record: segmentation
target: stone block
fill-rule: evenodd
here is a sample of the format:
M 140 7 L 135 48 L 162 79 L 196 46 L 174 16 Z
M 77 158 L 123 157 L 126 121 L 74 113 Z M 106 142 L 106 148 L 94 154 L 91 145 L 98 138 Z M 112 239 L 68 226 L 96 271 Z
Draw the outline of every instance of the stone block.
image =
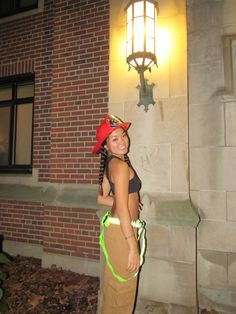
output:
M 236 4 L 235 0 L 228 0 L 223 2 L 223 22 L 224 26 L 231 25 L 236 25 Z
M 199 213 L 200 201 L 200 191 L 190 190 L 190 198 L 192 205 L 197 213 Z
M 201 286 L 213 288 L 226 288 L 228 280 L 227 275 L 228 277 L 227 268 L 227 253 L 222 252 L 206 251 L 200 250 L 198 253 L 198 266 L 197 264 L 198 272 L 198 284 Z
M 191 189 L 196 190 L 227 190 L 229 191 L 236 190 L 236 182 L 235 178 L 236 168 L 236 147 L 211 147 L 207 148 L 190 148 L 190 167 Z
M 234 314 L 236 313 L 236 309 L 235 294 L 232 290 L 224 289 L 218 288 L 220 289 L 207 288 L 203 287 L 199 287 L 198 290 L 199 299 L 199 303 L 201 308 L 213 309 L 217 310 L 209 313 L 226 314 Z
M 171 146 L 171 191 L 174 192 L 183 192 L 187 193 L 188 191 L 189 172 L 188 161 L 188 148 L 187 144 L 177 144 Z
M 235 289 L 236 287 L 236 254 L 232 253 L 228 253 L 228 280 L 229 286 Z M 236 296 L 235 298 L 235 303 L 236 301 Z
M 169 303 L 173 303 L 179 305 L 191 306 L 195 306 L 196 302 L 195 271 L 195 267 L 193 264 L 185 263 L 177 263 L 163 260 L 159 260 L 152 258 L 147 258 L 143 267 L 140 278 L 139 289 L 139 298 L 146 299 L 157 302 Z
M 147 224 L 147 235 L 147 250 L 145 255 L 147 258 L 152 257 L 150 258 L 169 259 L 174 261 L 187 262 L 194 262 L 195 258 L 195 229 L 193 228 L 178 226 L 169 226 L 154 224 L 156 225 Z
M 24 256 L 33 257 L 41 259 L 42 257 L 43 251 L 43 247 L 40 245 L 35 244 L 31 244 L 23 242 L 16 241 L 4 240 L 3 243 L 3 251 L 7 253 L 12 256 L 20 255 Z
M 236 102 L 232 102 L 230 103 L 226 103 L 225 106 L 225 110 L 226 128 L 226 145 L 231 146 L 236 146 L 236 122 L 235 124 L 236 118 Z
M 137 304 L 135 311 L 135 314 L 151 314 L 149 313 L 156 314 L 197 314 L 196 308 L 194 307 L 190 307 L 173 304 L 168 304 L 149 301 L 151 300 L 138 299 Z
M 189 130 L 190 138 L 190 144 L 192 147 L 197 146 L 225 146 L 225 137 L 224 114 L 224 104 L 216 104 L 214 103 L 210 105 L 191 105 L 189 109 L 190 113 L 190 132 Z
M 198 229 L 198 249 L 212 250 L 222 252 L 229 252 L 236 253 L 236 243 L 235 239 L 236 229 L 236 225 L 234 222 L 230 222 L 208 221 L 204 220 L 200 222 Z
M 147 241 L 147 248 L 145 256 L 148 257 L 157 258 L 161 258 L 165 259 L 169 257 L 169 228 L 168 226 L 160 225 L 156 225 L 158 224 L 152 225 L 148 224 L 146 227 L 147 231 L 146 235 Z
M 203 31 L 198 31 L 191 33 L 188 34 L 188 38 L 189 50 L 188 56 L 191 63 L 192 64 L 203 63 L 210 62 L 214 60 L 218 60 L 223 57 L 222 56 L 222 40 L 221 36 L 222 36 L 220 28 L 216 28 L 212 29 L 208 29 Z
M 152 145 L 148 146 L 140 145 L 132 145 L 132 149 L 130 155 L 133 164 L 136 170 L 138 168 L 138 173 L 142 181 L 142 192 L 148 191 L 150 193 L 155 193 L 159 191 L 170 191 L 170 145 L 166 144 L 167 145 Z
M 226 192 L 224 191 L 200 191 L 200 203 L 199 212 L 202 220 L 203 219 L 222 220 L 226 220 Z
M 233 192 L 227 192 L 227 219 L 232 221 L 236 221 L 236 191 L 231 191 Z
M 131 151 L 133 145 L 150 145 L 174 143 L 175 144 L 179 143 L 183 144 L 188 142 L 188 130 L 187 132 L 188 118 L 187 110 L 188 108 L 186 95 L 180 97 L 176 97 L 165 99 L 158 98 L 158 102 L 153 106 L 151 105 L 149 110 L 146 114 L 142 109 L 137 109 L 135 102 L 125 102 L 125 119 L 132 122 L 129 132 L 131 139 Z
M 193 228 L 184 227 L 176 226 L 172 226 L 170 227 L 169 238 L 169 253 L 170 259 L 177 261 L 194 263 L 195 259 L 195 229 Z
M 188 8 L 189 32 L 200 31 L 212 28 L 218 27 L 222 25 L 223 27 L 222 19 L 223 1 L 202 0 L 198 1 L 193 0 L 189 0 L 188 3 Z
M 192 106 L 192 104 L 206 104 L 210 103 L 215 94 L 219 90 L 221 90 L 224 85 L 224 79 L 223 81 L 224 73 L 223 60 L 221 61 L 214 62 L 202 64 L 192 64 L 190 59 L 189 74 L 190 79 L 189 84 L 189 102 Z
M 61 267 L 61 268 L 66 270 L 70 270 L 74 272 L 84 273 L 84 274 L 92 276 L 99 276 L 100 274 L 100 265 L 99 261 L 95 261 L 95 260 L 70 256 L 59 254 L 49 253 L 43 252 L 42 257 L 42 267 L 46 268 L 50 268 L 52 265 L 56 265 L 56 267 Z

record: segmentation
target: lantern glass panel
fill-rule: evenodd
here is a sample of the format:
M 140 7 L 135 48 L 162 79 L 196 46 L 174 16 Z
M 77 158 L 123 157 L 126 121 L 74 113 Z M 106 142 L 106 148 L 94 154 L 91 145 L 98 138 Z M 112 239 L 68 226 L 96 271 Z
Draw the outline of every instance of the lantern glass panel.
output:
M 143 64 L 143 58 L 136 58 L 136 61 L 139 66 L 142 66 Z
M 155 47 L 154 38 L 151 38 L 147 37 L 146 40 L 146 50 L 147 52 L 151 52 L 151 53 L 155 54 Z
M 132 53 L 132 40 L 131 40 L 127 42 L 127 56 L 130 56 Z
M 136 64 L 135 60 L 132 60 L 130 63 L 130 65 L 134 67 L 135 68 L 136 68 Z
M 147 2 L 146 3 L 146 15 L 152 18 L 154 18 L 155 12 L 155 8 L 153 3 Z
M 144 62 L 144 66 L 148 66 L 152 61 L 151 59 L 147 58 L 145 58 Z
M 144 51 L 144 19 L 143 17 L 139 17 L 134 19 L 134 52 L 140 51 Z
M 147 17 L 146 20 L 146 36 L 151 37 L 153 37 L 154 39 L 155 33 L 155 29 L 154 20 L 150 18 Z
M 134 5 L 134 17 L 136 17 L 143 16 L 144 14 L 144 2 L 142 1 L 138 1 L 140 2 L 135 2 Z
M 144 41 L 143 38 L 139 38 L 135 37 L 134 40 L 134 47 L 133 51 L 134 50 L 133 52 L 138 52 L 143 51 L 144 47 L 143 49 L 144 45 Z
M 127 41 L 131 40 L 132 38 L 132 22 L 129 22 L 127 25 Z
M 127 10 L 127 22 L 130 22 L 132 19 L 132 5 L 130 5 Z

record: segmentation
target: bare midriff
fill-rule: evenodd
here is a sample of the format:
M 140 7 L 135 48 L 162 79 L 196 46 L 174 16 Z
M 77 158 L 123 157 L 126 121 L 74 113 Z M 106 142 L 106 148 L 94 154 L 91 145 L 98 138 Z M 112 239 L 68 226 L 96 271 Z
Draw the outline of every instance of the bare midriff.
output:
M 135 193 L 130 193 L 128 196 L 128 209 L 130 214 L 131 220 L 132 221 L 134 221 L 138 219 L 139 217 L 139 196 L 137 192 L 133 192 Z M 118 217 L 117 213 L 116 212 L 115 205 L 115 201 L 112 209 L 111 212 L 111 213 L 113 217 Z

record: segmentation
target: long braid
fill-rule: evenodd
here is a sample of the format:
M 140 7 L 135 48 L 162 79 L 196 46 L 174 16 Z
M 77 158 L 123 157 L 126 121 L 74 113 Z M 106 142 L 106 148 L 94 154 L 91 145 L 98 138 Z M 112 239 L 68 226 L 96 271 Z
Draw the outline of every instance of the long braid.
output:
M 124 160 L 128 165 L 128 166 L 132 168 L 132 166 L 129 158 L 127 154 L 124 155 Z
M 107 158 L 107 151 L 104 147 L 104 146 L 101 147 L 100 164 L 99 177 L 98 182 L 99 180 L 99 185 L 102 186 L 103 181 L 103 177 L 105 169 L 105 166 Z

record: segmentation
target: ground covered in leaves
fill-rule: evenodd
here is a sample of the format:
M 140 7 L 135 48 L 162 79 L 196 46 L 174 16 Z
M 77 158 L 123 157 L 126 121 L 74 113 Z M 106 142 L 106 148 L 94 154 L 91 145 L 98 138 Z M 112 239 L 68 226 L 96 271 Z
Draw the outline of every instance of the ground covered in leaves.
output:
M 6 298 L 9 308 L 8 314 L 81 314 L 95 314 L 97 311 L 97 300 L 99 285 L 99 278 L 88 276 L 67 271 L 53 267 L 49 269 L 45 269 L 41 268 L 41 259 L 32 258 L 17 256 L 10 262 L 4 266 L 4 271 L 8 273 L 8 277 L 4 284 L 4 288 L 10 293 Z

